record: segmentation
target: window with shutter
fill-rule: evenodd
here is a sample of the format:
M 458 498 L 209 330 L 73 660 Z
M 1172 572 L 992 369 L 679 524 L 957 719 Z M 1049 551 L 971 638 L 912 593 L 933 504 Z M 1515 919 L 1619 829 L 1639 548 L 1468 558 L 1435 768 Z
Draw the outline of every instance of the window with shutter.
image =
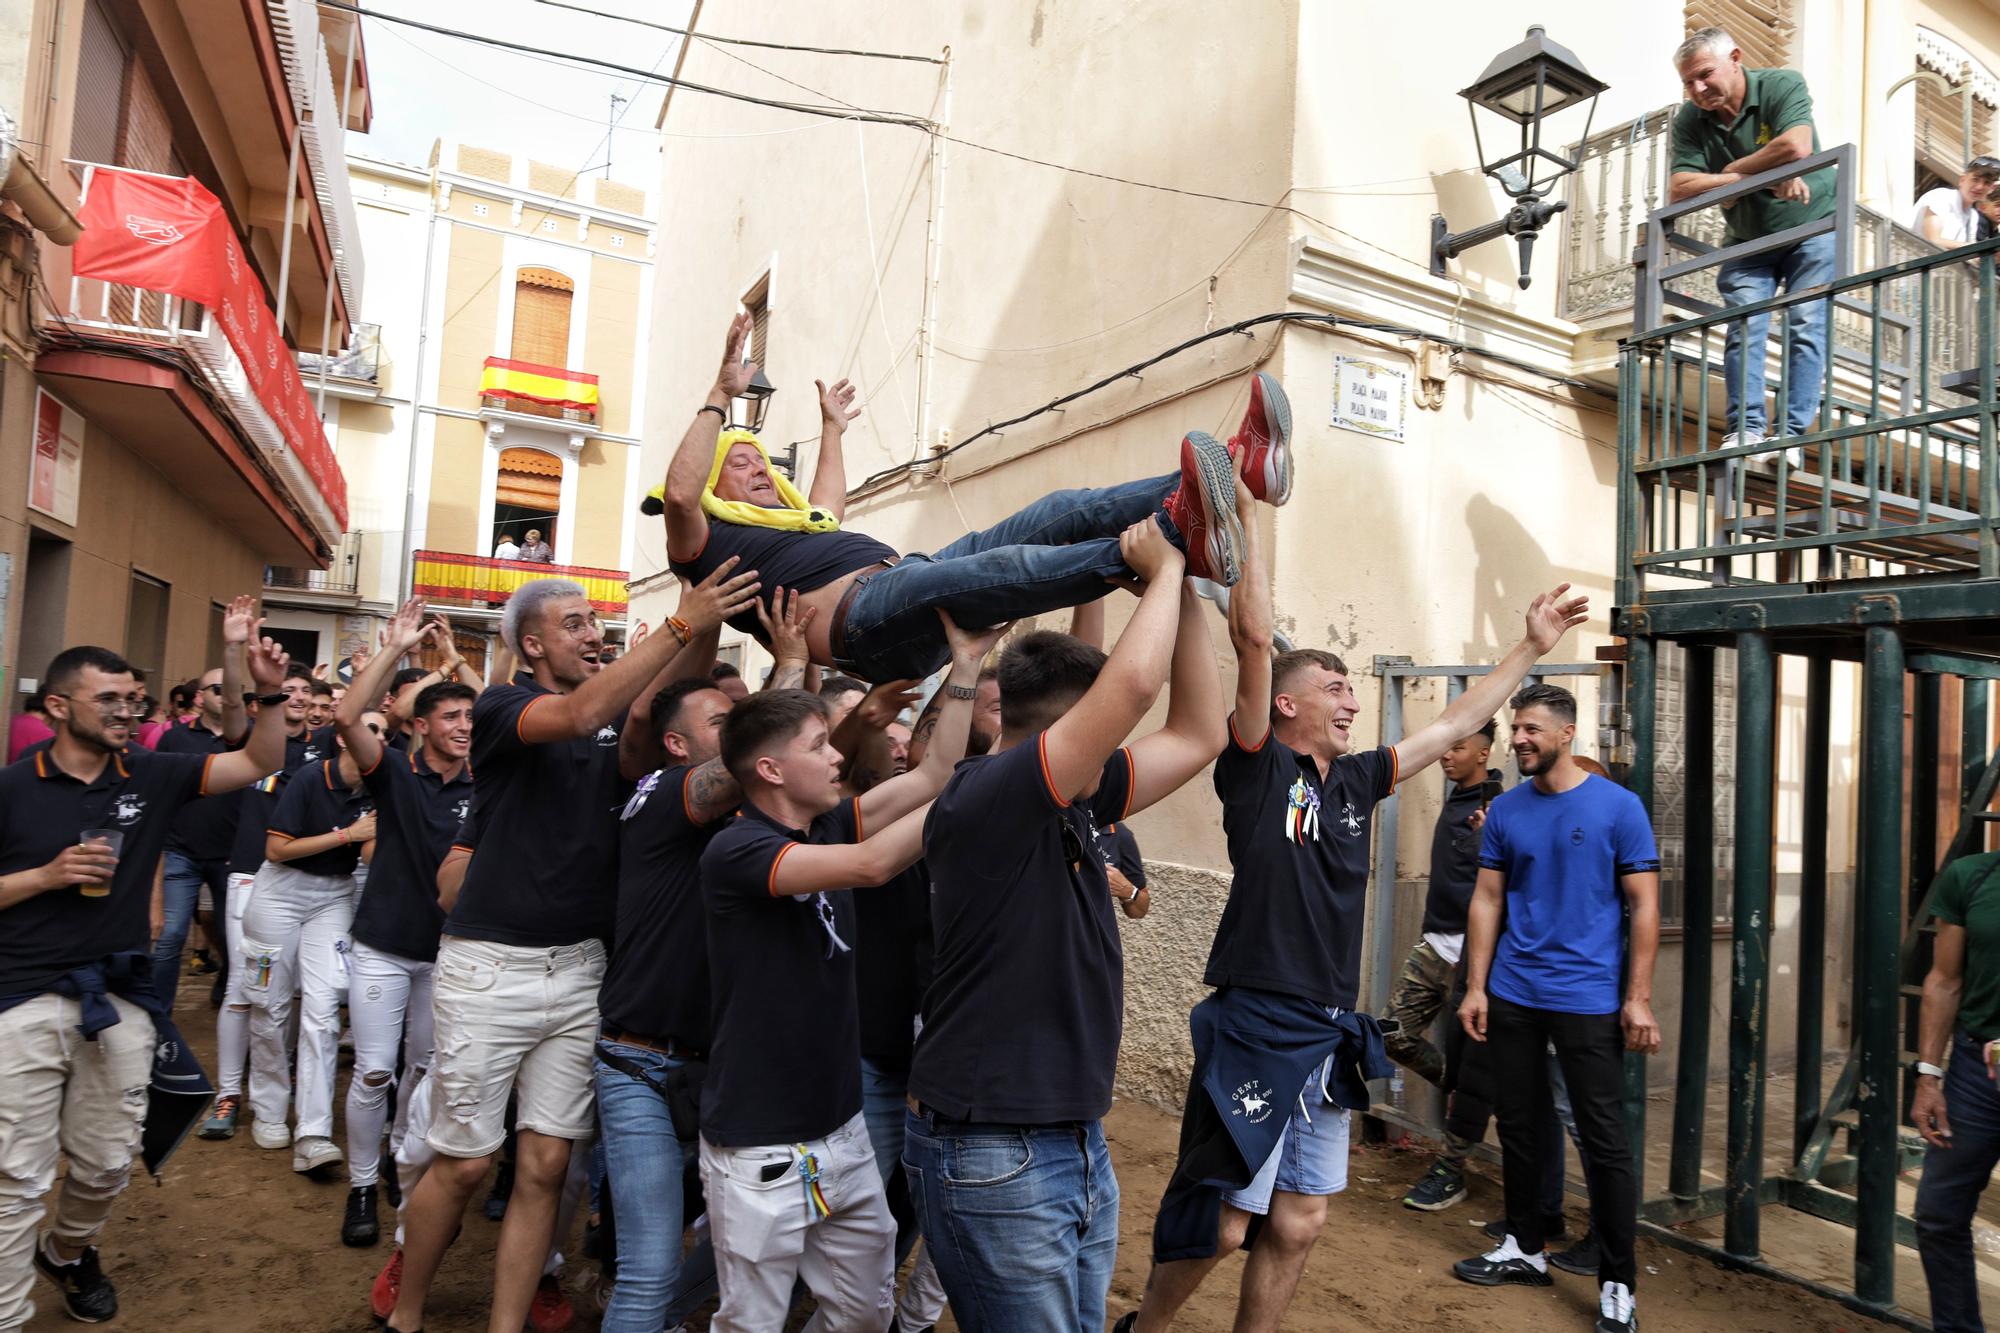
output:
M 1994 109 L 1976 96 L 1972 100 L 1972 142 L 1965 142 L 1964 100 L 1956 86 L 1949 90 L 1939 87 L 1932 78 L 1917 80 L 1916 156 L 1920 167 L 1939 178 L 1942 183 L 1955 184 L 1967 161 L 1993 146 Z
M 552 270 L 526 268 L 518 270 L 510 358 L 556 368 L 567 368 L 574 285 L 570 279 Z
M 1684 7 L 1685 30 L 1688 35 L 1707 27 L 1719 27 L 1727 31 L 1736 41 L 1743 54 L 1743 64 L 1753 68 L 1785 67 L 1792 63 L 1795 0 L 1687 0 Z
M 74 112 L 71 130 L 70 157 L 81 162 L 116 164 L 131 55 L 129 50 L 99 0 L 88 0 L 83 10 Z
M 743 308 L 753 317 L 747 358 L 759 366 L 767 366 L 769 315 L 769 275 L 768 270 L 742 299 Z

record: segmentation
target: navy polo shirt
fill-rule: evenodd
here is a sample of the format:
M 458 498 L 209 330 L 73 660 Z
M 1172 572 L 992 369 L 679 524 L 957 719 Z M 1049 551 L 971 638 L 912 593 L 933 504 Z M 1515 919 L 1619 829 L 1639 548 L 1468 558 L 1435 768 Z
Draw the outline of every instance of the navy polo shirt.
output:
M 488 687 L 474 703 L 471 763 L 478 775 L 474 804 L 483 832 L 444 933 L 519 947 L 548 948 L 610 938 L 614 927 L 617 883 L 616 820 L 630 785 L 618 775 L 619 719 L 590 736 L 564 741 L 529 744 L 520 733 L 522 717 L 553 695 L 523 671 L 510 684 Z
M 704 580 L 732 555 L 740 558 L 734 574 L 758 571 L 761 586 L 811 592 L 851 573 L 898 560 L 898 551 L 859 531 L 796 532 L 731 523 L 709 517 L 704 548 L 691 559 L 683 560 L 669 556 L 669 568 L 693 584 Z M 739 614 L 729 622 L 732 627 L 767 644 L 766 634 L 753 609 Z
M 748 1147 L 822 1139 L 860 1112 L 862 1104 L 854 966 L 854 911 L 851 892 L 781 895 L 772 888 L 779 863 L 797 843 L 834 844 L 858 842 L 862 836 L 858 801 L 850 800 L 814 820 L 809 830 L 790 829 L 748 802 L 709 842 L 699 861 L 711 974 L 713 1034 L 701 1122 L 701 1137 L 721 1147 Z
M 279 797 L 266 831 L 287 840 L 318 836 L 351 825 L 374 807 L 364 788 L 350 788 L 340 779 L 338 758 L 324 760 L 295 774 Z M 361 842 L 356 840 L 283 864 L 305 873 L 320 876 L 351 876 L 359 862 Z
M 374 800 L 377 814 L 377 843 L 351 932 L 354 939 L 377 950 L 415 961 L 435 960 L 445 915 L 438 901 L 436 872 L 470 811 L 474 789 L 473 772 L 468 764 L 449 782 L 431 768 L 422 747 L 408 753 L 385 746 L 374 767 L 361 773 L 363 785 Z
M 284 767 L 242 791 L 242 798 L 229 855 L 229 874 L 255 875 L 264 864 L 267 832 L 278 798 L 294 773 L 306 766 L 319 762 L 337 749 L 330 731 L 323 729 L 286 736 Z
M 686 796 L 696 766 L 666 766 L 643 778 L 623 810 L 619 827 L 618 898 L 611 956 L 598 1001 L 604 1025 L 658 1042 L 672 1041 L 707 1052 L 711 1039 L 711 1002 L 705 914 L 700 877 L 700 858 L 723 820 L 704 825 L 694 820 Z
M 1099 848 L 1107 865 L 1116 868 L 1134 888 L 1147 888 L 1143 859 L 1130 826 L 1123 823 L 1113 823 L 1100 830 Z
M 1229 742 L 1215 763 L 1214 784 L 1223 805 L 1223 824 L 1234 875 L 1203 979 L 1210 987 L 1243 986 L 1299 996 L 1319 1004 L 1351 1010 L 1355 1007 L 1369 872 L 1370 828 L 1374 806 L 1396 789 L 1397 763 L 1391 746 L 1334 758 L 1323 780 L 1312 756 L 1293 751 L 1268 730 L 1260 747 L 1250 751 L 1239 744 L 1232 716 Z
M 0 910 L 0 996 L 41 995 L 67 972 L 119 952 L 149 950 L 149 916 L 154 874 L 178 809 L 202 795 L 213 756 L 159 754 L 136 746 L 110 756 L 96 780 L 85 784 L 62 770 L 50 749 L 33 753 L 0 771 L 0 875 L 45 867 L 87 829 L 114 828 L 123 831 L 123 842 L 108 896 L 86 897 L 74 886 L 58 887 Z
M 883 885 L 853 891 L 857 936 L 855 941 L 861 1054 L 878 1069 L 906 1073 L 910 1065 L 918 1013 L 932 970 L 929 872 L 921 859 Z
M 1123 748 L 1109 759 L 1094 794 L 1069 801 L 1051 787 L 1044 752 L 1046 733 L 1038 733 L 1000 753 L 961 761 L 927 815 L 924 853 L 931 877 L 934 970 L 913 1055 L 909 1091 L 929 1108 L 961 1121 L 1027 1125 L 1093 1120 L 1108 1112 L 1123 1015 L 1122 948 L 1098 837 L 1103 826 L 1128 816 L 1134 778 L 1132 752 Z
M 194 861 L 221 861 L 230 855 L 243 798 L 241 789 L 188 802 L 177 812 L 166 848 Z M 206 726 L 196 723 L 171 727 L 159 738 L 155 752 L 205 755 L 223 753 L 239 748 L 242 742 L 232 743 Z

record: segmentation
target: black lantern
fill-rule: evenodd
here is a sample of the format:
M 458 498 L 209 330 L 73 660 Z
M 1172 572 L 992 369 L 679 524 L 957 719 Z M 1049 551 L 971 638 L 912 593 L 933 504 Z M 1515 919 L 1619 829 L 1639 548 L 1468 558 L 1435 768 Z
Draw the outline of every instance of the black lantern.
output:
M 1577 169 L 1576 162 L 1542 146 L 1542 127 L 1548 117 L 1588 102 L 1582 138 L 1587 140 L 1597 98 L 1608 86 L 1587 72 L 1572 52 L 1548 39 L 1541 26 L 1532 26 L 1522 42 L 1495 57 L 1476 82 L 1459 94 L 1467 100 L 1482 171 L 1497 180 L 1515 205 L 1504 218 L 1460 234 L 1452 235 L 1442 215 L 1433 216 L 1431 273 L 1443 277 L 1446 261 L 1467 249 L 1503 235 L 1516 236 L 1520 250 L 1520 287 L 1528 288 L 1532 245 L 1539 231 L 1567 202 L 1544 199 L 1562 177 Z M 1480 129 L 1480 107 L 1519 126 L 1518 149 L 1489 160 Z
M 737 397 L 742 406 L 743 420 L 731 424 L 756 433 L 762 430 L 768 411 L 770 398 L 776 390 L 759 367 L 755 372 L 750 381 Z

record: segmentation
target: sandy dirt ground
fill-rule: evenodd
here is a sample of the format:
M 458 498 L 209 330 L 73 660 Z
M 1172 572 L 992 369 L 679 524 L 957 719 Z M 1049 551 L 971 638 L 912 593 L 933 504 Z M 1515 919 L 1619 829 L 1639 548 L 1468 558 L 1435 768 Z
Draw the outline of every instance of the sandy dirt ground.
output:
M 290 1172 L 290 1155 L 259 1150 L 246 1127 L 233 1141 L 190 1141 L 169 1165 L 162 1186 L 141 1175 L 120 1201 L 101 1245 L 105 1269 L 119 1285 L 122 1309 L 115 1327 L 231 1333 L 359 1333 L 372 1327 L 366 1301 L 369 1284 L 389 1252 L 386 1245 L 368 1250 L 344 1249 L 337 1240 L 345 1183 L 313 1183 Z M 1349 1192 L 1336 1198 L 1285 1327 L 1310 1333 L 1397 1333 L 1418 1329 L 1588 1330 L 1595 1316 L 1594 1283 L 1558 1272 L 1553 1289 L 1488 1291 L 1460 1284 L 1448 1275 L 1451 1262 L 1482 1247 L 1476 1227 L 1498 1208 L 1499 1186 L 1493 1167 L 1476 1165 L 1471 1198 L 1441 1215 L 1420 1214 L 1400 1207 L 1401 1194 L 1429 1162 L 1422 1147 L 1356 1147 Z M 1883 1327 L 1792 1287 L 1727 1271 L 1668 1247 L 1641 1241 L 1640 1310 L 1648 1333 L 1727 1329 L 1750 1333 Z M 1171 1167 L 1178 1122 L 1155 1107 L 1121 1100 L 1106 1123 L 1123 1193 L 1121 1251 L 1109 1305 L 1112 1318 L 1135 1306 L 1145 1278 L 1152 1213 Z M 429 1333 L 467 1333 L 485 1328 L 495 1226 L 474 1208 L 433 1292 Z M 1188 1307 L 1178 1325 L 1191 1333 L 1223 1333 L 1231 1326 L 1241 1258 L 1224 1262 Z M 568 1276 L 581 1332 L 598 1328 L 594 1265 L 574 1263 Z M 180 1007 L 183 1027 L 206 1061 L 212 1056 L 213 1030 L 203 985 Z M 52 1288 L 38 1281 L 35 1333 L 68 1328 Z M 1582 1209 L 1572 1206 L 1571 1228 L 1581 1229 Z

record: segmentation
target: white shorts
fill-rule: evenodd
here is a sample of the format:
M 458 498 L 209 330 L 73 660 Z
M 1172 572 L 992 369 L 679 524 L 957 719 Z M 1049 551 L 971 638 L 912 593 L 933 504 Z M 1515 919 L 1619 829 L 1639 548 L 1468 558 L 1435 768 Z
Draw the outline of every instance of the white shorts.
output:
M 593 1051 L 599 1020 L 597 1001 L 607 956 L 600 940 L 550 948 L 533 948 L 444 936 L 434 971 L 435 1052 L 431 1067 L 433 1110 L 428 1139 L 437 1152 L 460 1159 L 495 1153 L 503 1142 L 509 1092 L 517 1094 L 516 1127 L 571 1141 L 587 1139 L 593 1131 Z

